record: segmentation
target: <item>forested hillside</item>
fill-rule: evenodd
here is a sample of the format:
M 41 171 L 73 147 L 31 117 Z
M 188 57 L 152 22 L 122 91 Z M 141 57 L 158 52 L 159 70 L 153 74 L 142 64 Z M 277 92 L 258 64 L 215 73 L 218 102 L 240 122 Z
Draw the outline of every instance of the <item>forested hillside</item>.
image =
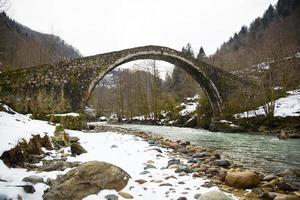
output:
M 55 62 L 62 60 L 71 59 L 79 57 L 80 55 L 79 51 L 70 45 L 66 43 L 62 39 L 57 36 L 49 34 L 44 34 L 34 31 L 27 27 L 11 19 L 7 16 L 5 12 L 1 12 L 0 15 L 0 70 L 4 70 L 12 68 L 18 68 L 34 66 L 46 63 L 50 63 Z
M 217 66 L 229 71 L 234 71 L 243 69 L 259 63 L 265 62 L 276 61 L 291 56 L 300 51 L 300 0 L 279 0 L 275 6 L 270 5 L 268 9 L 264 13 L 262 17 L 258 17 L 248 26 L 242 26 L 240 30 L 233 35 L 227 42 L 224 42 L 214 55 L 209 57 L 208 61 Z

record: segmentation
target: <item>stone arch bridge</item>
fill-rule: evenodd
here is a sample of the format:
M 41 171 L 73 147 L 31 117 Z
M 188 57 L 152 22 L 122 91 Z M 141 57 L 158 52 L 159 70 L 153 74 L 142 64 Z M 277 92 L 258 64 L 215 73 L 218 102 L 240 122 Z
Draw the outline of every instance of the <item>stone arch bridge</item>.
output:
M 91 56 L 57 63 L 7 71 L 0 73 L 0 100 L 20 112 L 53 113 L 58 113 L 74 111 L 77 112 L 83 110 L 90 95 L 98 82 L 110 71 L 122 64 L 139 59 L 154 59 L 168 62 L 180 67 L 188 73 L 200 84 L 207 96 L 210 102 L 213 111 L 214 117 L 221 117 L 225 107 L 225 103 L 232 95 L 242 88 L 248 87 L 250 84 L 231 74 L 209 64 L 187 56 L 180 52 L 166 47 L 156 46 L 144 46 Z

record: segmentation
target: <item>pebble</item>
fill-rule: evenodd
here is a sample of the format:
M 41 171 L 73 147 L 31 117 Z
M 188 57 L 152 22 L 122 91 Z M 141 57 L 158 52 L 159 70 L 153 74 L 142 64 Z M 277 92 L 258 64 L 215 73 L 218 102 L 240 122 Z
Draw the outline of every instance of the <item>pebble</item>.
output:
M 148 159 L 147 164 L 154 164 L 155 162 L 151 160 L 149 160 Z
M 139 174 L 141 175 L 145 175 L 151 173 L 148 171 L 144 171 Z
M 113 194 L 108 194 L 110 195 L 106 195 L 105 198 L 105 199 L 110 200 L 118 200 L 119 199 L 117 195 Z
M 187 200 L 187 198 L 185 197 L 180 197 L 176 200 Z
M 36 191 L 34 187 L 35 186 L 29 185 L 24 185 L 20 187 L 24 187 L 23 188 L 26 193 L 34 193 Z
M 183 147 L 178 149 L 177 148 L 177 152 L 184 154 L 187 154 L 188 152 L 187 148 Z
M 136 180 L 134 181 L 140 184 L 143 184 L 147 182 L 146 180 L 142 179 L 137 179 L 139 180 Z
M 192 157 L 195 158 L 203 158 L 208 156 L 209 155 L 205 152 L 201 153 L 198 153 L 193 155 Z
M 35 175 L 31 175 L 27 177 L 25 177 L 21 180 L 25 182 L 30 182 L 34 184 L 41 183 L 43 183 L 44 182 L 42 177 Z
M 173 165 L 169 165 L 168 168 L 169 169 L 178 169 L 179 167 L 179 165 L 177 164 L 171 164 Z
M 165 180 L 167 180 L 171 178 L 176 179 L 178 179 L 174 176 L 173 175 L 165 177 Z
M 198 199 L 197 200 L 200 198 L 201 194 L 199 193 L 194 195 L 194 199 Z
M 151 145 L 154 145 L 155 143 L 155 141 L 153 140 L 148 140 L 147 143 Z
M 274 174 L 270 174 L 266 176 L 262 179 L 265 181 L 270 181 L 275 179 L 278 177 Z
M 180 171 L 179 176 L 186 176 L 188 174 L 185 172 L 181 172 Z
M 195 172 L 196 173 L 193 173 L 192 177 L 201 177 L 199 173 Z
M 187 166 L 183 165 L 181 166 L 179 166 L 179 168 L 175 170 L 175 173 L 179 173 L 183 172 L 188 173 L 192 173 L 195 171 L 193 169 Z
M 168 163 L 167 168 L 172 165 L 179 165 L 180 163 L 180 159 L 172 159 L 168 161 Z
M 165 186 L 172 187 L 173 185 L 169 183 L 163 183 L 159 185 L 160 187 Z
M 199 163 L 201 161 L 197 158 L 192 158 L 187 161 L 189 163 Z
M 161 149 L 157 148 L 154 148 L 150 150 L 154 150 L 160 153 L 163 153 Z
M 145 165 L 144 170 L 151 169 L 156 169 L 156 167 L 154 165 L 150 164 L 146 164 L 146 167 Z
M 200 186 L 204 187 L 209 188 L 213 186 L 214 185 L 210 182 L 206 182 Z
M 126 192 L 122 191 L 121 191 L 117 193 L 119 194 L 119 195 L 126 199 L 133 199 L 134 197 L 130 194 Z
M 215 163 L 215 165 L 227 168 L 228 167 L 232 164 L 227 160 L 216 160 Z

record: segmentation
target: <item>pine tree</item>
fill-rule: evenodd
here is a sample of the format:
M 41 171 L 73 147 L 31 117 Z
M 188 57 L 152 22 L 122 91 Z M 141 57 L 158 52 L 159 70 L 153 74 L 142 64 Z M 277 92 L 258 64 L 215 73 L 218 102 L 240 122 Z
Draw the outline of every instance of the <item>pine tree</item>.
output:
M 184 53 L 184 54 L 189 56 L 194 57 L 194 52 L 190 43 L 187 43 L 186 47 L 183 47 L 182 49 L 182 53 Z
M 198 61 L 199 60 L 204 60 L 202 59 L 206 57 L 206 56 L 205 52 L 202 46 L 201 46 L 199 50 L 199 52 L 197 56 Z
M 273 6 L 271 4 L 265 12 L 262 19 L 262 22 L 265 28 L 270 22 L 272 22 L 272 21 L 276 15 L 276 12 Z

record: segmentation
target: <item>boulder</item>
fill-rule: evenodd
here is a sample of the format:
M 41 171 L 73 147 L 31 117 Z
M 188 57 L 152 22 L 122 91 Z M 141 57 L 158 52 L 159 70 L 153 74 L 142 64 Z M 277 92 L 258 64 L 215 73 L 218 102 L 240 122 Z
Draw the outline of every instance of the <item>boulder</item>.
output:
M 78 137 L 74 136 L 70 136 L 69 139 L 70 142 L 73 143 L 78 143 L 80 139 Z
M 219 191 L 212 191 L 205 193 L 203 195 L 202 194 L 198 200 L 232 200 L 234 199 L 230 197 L 223 192 Z
M 45 182 L 44 181 L 42 177 L 35 175 L 30 175 L 32 176 L 24 177 L 22 181 L 26 182 L 30 182 L 34 184 L 41 183 Z
M 87 153 L 87 151 L 78 143 L 71 143 L 71 151 L 72 155 L 79 155 L 83 153 Z
M 256 187 L 261 182 L 261 178 L 255 173 L 250 171 L 244 171 L 242 172 L 228 172 L 225 178 L 225 183 L 230 186 L 237 188 L 241 188 L 243 189 Z
M 281 194 L 277 196 L 273 199 L 276 200 L 299 200 L 299 197 L 292 195 L 283 195 Z
M 46 190 L 43 196 L 43 200 L 51 200 L 55 199 L 66 200 L 72 199 L 73 200 L 79 200 L 89 195 L 98 193 L 102 190 L 106 189 L 119 191 L 124 188 L 127 184 L 130 177 L 127 173 L 120 168 L 114 165 L 108 163 L 96 161 L 90 161 L 83 164 L 71 170 L 64 175 L 57 178 L 48 190 Z

